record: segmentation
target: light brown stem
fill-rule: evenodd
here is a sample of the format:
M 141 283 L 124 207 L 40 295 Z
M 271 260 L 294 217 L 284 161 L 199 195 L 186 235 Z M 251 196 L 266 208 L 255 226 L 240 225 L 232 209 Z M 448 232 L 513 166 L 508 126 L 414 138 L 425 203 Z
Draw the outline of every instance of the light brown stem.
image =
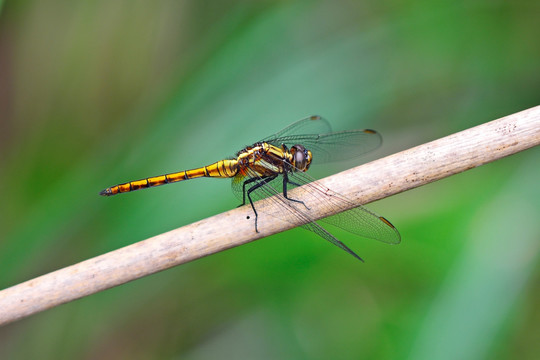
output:
M 245 220 L 247 216 L 253 216 L 251 207 L 244 206 L 168 232 L 39 277 L 0 291 L 0 325 L 4 324 L 59 305 L 205 256 L 292 228 L 294 224 L 280 220 L 272 215 L 272 211 L 259 212 L 259 234 L 254 231 L 253 222 Z M 432 182 L 527 149 L 540 144 L 540 106 L 532 108 L 416 147 L 320 180 L 321 184 L 343 195 L 356 205 L 364 204 Z M 315 218 L 329 215 L 324 208 L 310 208 L 310 212 Z M 266 199 L 259 205 L 271 207 L 271 203 Z M 300 188 L 293 191 L 304 191 Z

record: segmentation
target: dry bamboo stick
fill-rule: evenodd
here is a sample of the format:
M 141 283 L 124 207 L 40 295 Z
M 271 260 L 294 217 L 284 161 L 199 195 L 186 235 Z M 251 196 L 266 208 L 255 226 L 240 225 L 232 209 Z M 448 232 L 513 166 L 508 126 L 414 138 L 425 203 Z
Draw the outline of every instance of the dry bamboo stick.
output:
M 253 213 L 249 206 L 244 206 L 168 232 L 39 277 L 0 291 L 0 326 L 30 315 L 91 294 L 167 269 L 174 266 L 292 228 L 295 224 L 279 220 L 269 211 L 259 212 L 259 234 L 254 231 L 253 221 L 244 220 Z M 343 195 L 356 205 L 364 204 L 432 182 L 527 149 L 540 144 L 540 105 L 536 107 L 513 114 L 363 165 L 320 180 L 321 184 Z M 310 208 L 310 213 L 316 218 L 329 215 L 326 208 Z M 258 206 L 271 206 L 267 199 Z M 292 191 L 303 191 L 299 188 Z

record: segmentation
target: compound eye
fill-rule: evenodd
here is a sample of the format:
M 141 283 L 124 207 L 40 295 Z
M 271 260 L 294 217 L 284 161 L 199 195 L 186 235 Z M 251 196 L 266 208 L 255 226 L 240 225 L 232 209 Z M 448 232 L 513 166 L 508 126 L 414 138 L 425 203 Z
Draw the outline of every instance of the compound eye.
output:
M 293 164 L 297 171 L 298 170 L 303 171 L 306 169 L 308 153 L 306 149 L 303 146 L 299 145 L 294 145 L 291 150 L 293 150 L 293 160 L 294 164 Z

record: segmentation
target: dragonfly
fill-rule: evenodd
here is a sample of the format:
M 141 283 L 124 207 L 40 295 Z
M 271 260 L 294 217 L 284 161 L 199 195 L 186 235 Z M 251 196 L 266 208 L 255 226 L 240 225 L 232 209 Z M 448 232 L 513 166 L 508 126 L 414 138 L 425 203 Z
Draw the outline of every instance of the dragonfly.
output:
M 319 224 L 310 213 L 311 206 L 322 205 L 329 209 L 333 215 L 319 220 L 325 223 L 331 224 L 361 237 L 373 239 L 390 244 L 398 244 L 401 240 L 398 230 L 385 218 L 375 213 L 318 183 L 307 172 L 313 164 L 322 164 L 358 157 L 379 147 L 382 143 L 382 137 L 378 132 L 368 129 L 333 132 L 329 122 L 317 114 L 295 122 L 276 133 L 238 151 L 236 156 L 221 160 L 206 166 L 122 183 L 102 190 L 99 195 L 108 196 L 202 177 L 221 178 L 232 178 L 232 191 L 240 200 L 242 206 L 249 202 L 254 215 L 254 228 L 258 233 L 258 215 L 256 201 L 264 198 L 273 199 L 272 203 L 279 207 L 279 211 L 271 214 L 281 216 L 284 220 L 298 224 L 304 228 L 313 232 L 337 246 L 361 261 L 361 257 Z M 289 190 L 303 185 L 302 198 L 297 199 L 289 196 Z

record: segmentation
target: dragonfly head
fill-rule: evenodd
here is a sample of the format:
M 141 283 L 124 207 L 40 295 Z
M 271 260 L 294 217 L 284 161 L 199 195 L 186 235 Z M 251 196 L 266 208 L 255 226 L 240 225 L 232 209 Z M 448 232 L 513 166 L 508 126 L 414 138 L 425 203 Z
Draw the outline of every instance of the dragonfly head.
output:
M 297 144 L 292 147 L 290 151 L 292 156 L 293 171 L 300 171 L 304 172 L 308 170 L 312 160 L 312 153 L 303 146 Z

